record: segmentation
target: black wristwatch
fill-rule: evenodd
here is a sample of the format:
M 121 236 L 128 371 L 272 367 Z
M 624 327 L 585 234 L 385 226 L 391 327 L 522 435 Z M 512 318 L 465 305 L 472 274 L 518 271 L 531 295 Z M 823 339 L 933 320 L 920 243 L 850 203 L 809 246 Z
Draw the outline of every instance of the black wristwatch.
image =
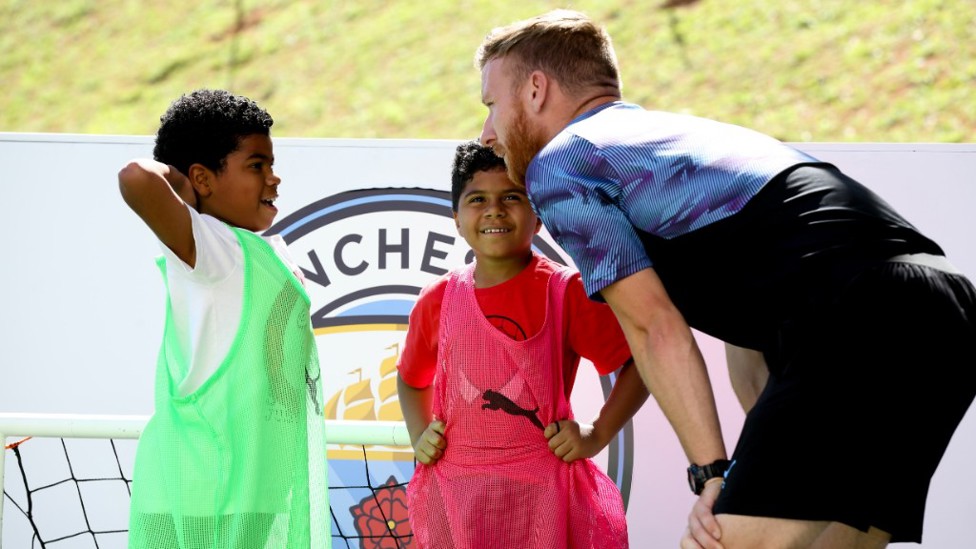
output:
M 728 469 L 731 463 L 729 460 L 721 459 L 709 464 L 701 466 L 693 464 L 687 469 L 689 485 L 692 491 L 696 495 L 700 495 L 704 488 L 706 481 L 713 478 L 722 477 Z

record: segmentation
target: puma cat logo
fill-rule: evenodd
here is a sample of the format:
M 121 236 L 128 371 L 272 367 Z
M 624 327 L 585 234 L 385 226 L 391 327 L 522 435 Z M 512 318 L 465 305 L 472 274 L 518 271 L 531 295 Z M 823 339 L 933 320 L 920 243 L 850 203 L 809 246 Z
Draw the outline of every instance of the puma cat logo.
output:
M 486 403 L 482 405 L 482 409 L 499 410 L 514 416 L 523 416 L 527 418 L 540 429 L 544 430 L 544 427 L 536 415 L 540 408 L 529 410 L 522 408 L 501 393 L 489 389 L 484 392 L 482 396 Z

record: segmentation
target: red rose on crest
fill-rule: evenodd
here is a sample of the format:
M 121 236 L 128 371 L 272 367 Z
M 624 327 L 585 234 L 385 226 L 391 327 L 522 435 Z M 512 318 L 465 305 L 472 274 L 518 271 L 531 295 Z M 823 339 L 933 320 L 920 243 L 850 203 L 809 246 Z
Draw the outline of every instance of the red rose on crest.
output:
M 406 488 L 391 475 L 386 483 L 374 489 L 372 495 L 366 497 L 350 509 L 354 519 L 357 532 L 361 537 L 361 547 L 368 549 L 399 549 L 412 547 L 413 538 L 408 519 Z

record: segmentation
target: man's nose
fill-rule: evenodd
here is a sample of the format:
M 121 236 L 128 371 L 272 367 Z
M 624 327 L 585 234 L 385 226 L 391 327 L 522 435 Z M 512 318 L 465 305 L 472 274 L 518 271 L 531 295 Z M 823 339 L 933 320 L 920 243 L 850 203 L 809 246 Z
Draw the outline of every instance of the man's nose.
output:
M 498 139 L 491 121 L 491 117 L 490 116 L 485 119 L 479 140 L 482 145 L 486 147 L 492 147 Z

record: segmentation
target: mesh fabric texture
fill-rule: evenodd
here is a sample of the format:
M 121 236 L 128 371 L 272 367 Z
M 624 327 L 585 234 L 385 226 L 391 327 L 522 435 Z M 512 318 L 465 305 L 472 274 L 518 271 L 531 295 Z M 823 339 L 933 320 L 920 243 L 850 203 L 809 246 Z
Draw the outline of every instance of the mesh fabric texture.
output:
M 304 289 L 264 240 L 250 232 L 234 228 L 243 251 L 244 284 L 242 314 L 235 341 L 218 370 L 197 390 L 186 397 L 177 396 L 176 388 L 188 369 L 174 334 L 171 308 L 167 301 L 167 321 L 157 365 L 155 411 L 140 439 L 133 478 L 129 540 L 130 549 L 267 549 L 329 547 L 331 541 L 326 476 L 326 453 L 318 357 L 309 317 L 310 301 Z M 165 277 L 165 258 L 158 261 Z
M 507 547 L 534 549 L 561 547 L 578 549 L 627 548 L 628 540 L 622 498 L 615 484 L 590 460 L 578 460 L 567 464 L 553 454 L 543 433 L 544 425 L 574 417 L 563 387 L 563 303 L 570 271 L 562 268 L 550 277 L 546 299 L 546 319 L 539 333 L 517 342 L 495 328 L 481 312 L 474 294 L 473 265 L 451 275 L 442 304 L 433 414 L 445 422 L 446 449 L 442 458 L 432 466 L 419 465 L 408 487 L 411 527 L 422 549 L 473 549 Z

